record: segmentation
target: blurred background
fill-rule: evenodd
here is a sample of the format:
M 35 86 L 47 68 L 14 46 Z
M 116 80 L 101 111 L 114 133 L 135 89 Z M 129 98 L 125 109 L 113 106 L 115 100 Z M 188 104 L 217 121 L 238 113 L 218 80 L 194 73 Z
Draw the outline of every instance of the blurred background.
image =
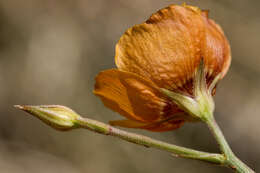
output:
M 13 104 L 59 104 L 68 106 L 87 117 L 105 122 L 120 118 L 120 116 L 104 107 L 100 100 L 92 94 L 95 76 L 99 71 L 115 67 L 114 62 L 114 48 L 117 41 L 127 28 L 144 21 L 154 12 L 172 3 L 181 4 L 185 1 L 154 0 L 29 0 L 0 0 L 0 167 L 1 173 L 54 173 L 58 172 L 69 173 L 134 173 L 161 173 L 176 172 L 186 173 L 231 172 L 231 170 L 195 161 L 173 157 L 168 153 L 131 144 L 111 137 L 99 135 L 85 130 L 76 130 L 68 132 L 58 132 L 48 127 L 37 119 L 13 108 Z M 232 65 L 228 74 L 218 87 L 216 98 L 216 118 L 234 151 L 240 158 L 257 171 L 260 171 L 260 140 L 259 136 L 260 108 L 260 60 L 259 56 L 260 52 L 260 21 L 260 1 L 228 0 L 188 0 L 184 2 L 210 10 L 210 17 L 216 20 L 223 28 L 231 44 L 233 57 Z M 160 133 L 152 133 L 140 130 L 130 130 L 172 143 L 201 150 L 212 152 L 218 152 L 217 145 L 204 124 L 200 123 L 190 124 L 186 123 L 183 127 L 175 131 Z

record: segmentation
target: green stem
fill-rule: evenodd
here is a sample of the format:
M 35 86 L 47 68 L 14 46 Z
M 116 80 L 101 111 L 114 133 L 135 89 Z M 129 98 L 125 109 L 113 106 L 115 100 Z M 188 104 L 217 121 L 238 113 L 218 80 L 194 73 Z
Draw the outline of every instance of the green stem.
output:
M 222 154 L 208 153 L 174 145 L 157 140 L 144 136 L 124 131 L 98 121 L 86 118 L 83 118 L 75 112 L 69 108 L 63 106 L 57 105 L 43 105 L 39 106 L 19 105 L 14 106 L 35 116 L 52 127 L 58 130 L 69 130 L 77 128 L 84 128 L 104 135 L 108 135 L 117 137 L 123 140 L 147 147 L 151 147 L 170 152 L 175 156 L 180 157 L 199 160 L 202 161 L 229 167 L 233 169 L 239 173 L 254 173 L 254 171 L 247 166 L 235 156 L 225 139 L 219 127 L 214 118 L 213 113 L 208 112 L 213 112 L 214 104 L 208 106 L 207 98 L 212 99 L 209 97 L 205 97 L 205 94 L 200 96 L 200 92 L 195 105 L 199 108 L 196 112 L 198 113 L 196 116 L 201 118 L 202 121 L 206 122 L 209 127 L 214 135 L 220 147 Z M 172 96 L 176 95 L 169 95 Z
M 224 155 L 226 159 L 225 160 L 225 165 L 235 170 L 236 172 L 241 173 L 254 173 L 254 171 L 245 164 L 239 159 L 238 159 L 232 151 L 223 134 L 220 128 L 215 120 L 214 116 L 208 116 L 209 118 L 205 120 L 205 121 L 210 129 L 219 145 L 221 151 Z
M 157 140 L 141 135 L 124 131 L 113 127 L 109 125 L 105 124 L 101 122 L 86 118 L 78 117 L 80 118 L 77 118 L 75 123 L 80 127 L 102 134 L 107 135 L 114 136 L 129 142 L 133 143 L 147 147 L 151 147 L 162 150 L 170 152 L 175 156 L 180 157 L 199 160 L 203 161 L 220 165 L 224 165 L 225 161 L 225 157 L 221 154 L 217 154 L 204 152 L 191 149 L 174 145 Z

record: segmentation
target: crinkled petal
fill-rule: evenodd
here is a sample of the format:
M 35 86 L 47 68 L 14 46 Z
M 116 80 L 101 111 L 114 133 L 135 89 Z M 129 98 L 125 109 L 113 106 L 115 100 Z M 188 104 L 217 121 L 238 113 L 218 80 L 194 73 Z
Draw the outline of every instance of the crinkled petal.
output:
M 148 125 L 142 128 L 144 129 L 155 132 L 161 132 L 173 130 L 177 129 L 181 127 L 185 121 L 183 120 L 168 120 L 170 121 L 165 121 L 161 123 L 154 124 Z
M 114 126 L 117 126 L 129 128 L 137 128 L 149 130 L 149 131 L 160 132 L 172 130 L 179 128 L 184 122 L 184 120 L 173 120 L 165 121 L 150 123 L 150 124 L 138 122 L 133 120 L 118 120 L 114 121 L 110 121 L 110 124 Z
M 147 123 L 141 122 L 136 121 L 128 119 L 123 119 L 125 120 L 118 120 L 110 121 L 109 124 L 113 126 L 117 126 L 129 128 L 141 128 L 145 126 L 146 126 Z
M 202 57 L 206 57 L 204 59 L 205 66 L 209 76 L 212 76 L 213 78 L 220 73 L 222 73 L 222 78 L 224 77 L 228 70 L 230 65 L 231 59 L 231 54 L 230 47 L 228 41 L 225 36 L 223 31 L 222 31 L 221 27 L 212 20 L 208 18 L 208 12 L 203 12 L 204 16 L 205 28 L 205 40 L 204 44 L 202 48 Z
M 164 119 L 168 116 L 180 111 L 180 110 L 163 96 L 156 85 L 150 81 L 142 78 L 132 73 L 122 71 L 114 69 L 106 70 L 107 71 L 100 72 L 96 78 L 96 81 L 94 93 L 102 99 L 104 105 L 117 112 L 129 119 L 134 120 L 141 122 L 148 123 Z
M 195 70 L 199 63 L 201 57 L 200 54 L 201 41 L 204 37 L 204 23 L 199 9 L 186 6 L 173 5 L 159 11 L 151 16 L 145 23 L 135 26 L 127 30 L 123 36 L 120 39 L 116 47 L 116 53 L 115 58 L 116 64 L 119 69 L 135 73 L 150 79 L 160 87 L 168 89 L 173 89 L 183 84 L 188 80 L 193 77 Z

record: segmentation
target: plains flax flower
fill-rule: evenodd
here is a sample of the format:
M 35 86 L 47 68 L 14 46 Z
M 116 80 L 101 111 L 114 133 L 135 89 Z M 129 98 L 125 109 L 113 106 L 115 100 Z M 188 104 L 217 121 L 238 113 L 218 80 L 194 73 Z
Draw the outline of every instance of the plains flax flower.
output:
M 203 11 L 196 7 L 185 5 L 171 5 L 155 13 L 145 22 L 128 29 L 121 37 L 116 46 L 115 57 L 117 68 L 103 71 L 97 75 L 94 93 L 102 99 L 104 105 L 126 117 L 126 120 L 111 121 L 111 124 L 125 127 L 146 129 L 152 131 L 166 131 L 175 129 L 181 126 L 185 121 L 196 121 L 201 118 L 198 114 L 205 108 L 205 103 L 211 100 L 215 90 L 215 84 L 224 77 L 229 67 L 231 58 L 229 44 L 221 28 L 212 20 L 208 18 L 208 11 Z M 185 99 L 176 101 L 176 97 Z M 205 91 L 199 92 L 203 86 Z M 210 111 L 213 111 L 214 106 L 211 106 Z M 189 105 L 193 105 L 192 109 Z

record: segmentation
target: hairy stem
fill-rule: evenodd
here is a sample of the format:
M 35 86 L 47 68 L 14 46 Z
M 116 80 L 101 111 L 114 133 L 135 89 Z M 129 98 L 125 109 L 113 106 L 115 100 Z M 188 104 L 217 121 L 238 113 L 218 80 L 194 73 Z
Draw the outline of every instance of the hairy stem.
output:
M 175 156 L 180 157 L 199 160 L 203 161 L 220 165 L 224 165 L 225 161 L 225 157 L 221 154 L 217 154 L 204 152 L 191 149 L 174 145 L 157 140 L 141 135 L 124 131 L 98 121 L 93 120 L 85 118 L 79 117 L 76 121 L 77 125 L 83 128 L 85 128 L 98 133 L 106 135 L 114 136 L 126 141 L 147 147 L 151 147 L 162 150 L 170 152 Z

